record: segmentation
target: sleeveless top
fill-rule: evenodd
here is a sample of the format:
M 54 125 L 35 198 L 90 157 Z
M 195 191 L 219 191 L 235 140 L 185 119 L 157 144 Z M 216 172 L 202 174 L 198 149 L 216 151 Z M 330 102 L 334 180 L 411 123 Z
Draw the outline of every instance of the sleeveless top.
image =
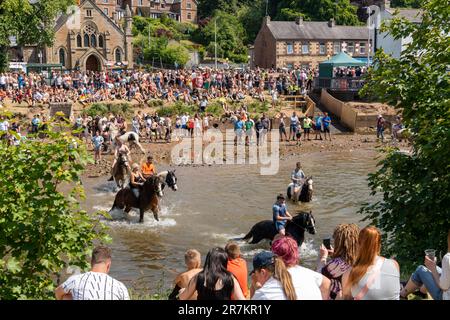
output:
M 396 266 L 393 260 L 385 258 L 381 266 L 381 270 L 378 276 L 369 288 L 366 294 L 361 300 L 399 300 L 400 290 L 400 276 L 399 271 Z M 374 265 L 370 266 L 368 270 L 361 280 L 357 284 L 352 287 L 351 292 L 353 297 L 357 296 L 359 292 L 363 289 L 366 284 L 368 279 L 373 272 Z M 377 261 L 382 257 L 377 257 Z
M 204 286 L 204 277 L 197 276 L 196 283 L 196 288 L 198 296 L 197 295 L 197 300 L 230 300 L 234 287 L 234 283 L 231 276 L 230 279 L 225 279 L 224 283 L 222 288 L 218 290 L 212 290 Z

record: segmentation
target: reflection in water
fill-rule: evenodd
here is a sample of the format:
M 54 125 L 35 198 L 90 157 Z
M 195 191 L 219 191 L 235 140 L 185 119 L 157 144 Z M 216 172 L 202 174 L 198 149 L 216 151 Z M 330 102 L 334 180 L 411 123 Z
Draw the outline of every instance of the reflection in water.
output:
M 170 287 L 175 274 L 184 269 L 184 252 L 190 248 L 196 248 L 201 252 L 204 258 L 208 250 L 215 246 L 224 246 L 228 240 L 243 237 L 255 223 L 261 220 L 271 219 L 272 215 L 271 208 L 277 194 L 285 192 L 290 180 L 290 173 L 295 167 L 295 163 L 300 160 L 306 174 L 314 177 L 314 194 L 312 203 L 295 205 L 289 201 L 287 205 L 291 214 L 301 210 L 312 210 L 316 220 L 317 235 L 305 234 L 305 244 L 300 250 L 301 263 L 314 269 L 321 240 L 331 235 L 335 226 L 340 223 L 359 222 L 361 218 L 356 213 L 362 203 L 369 201 L 370 193 L 367 184 L 367 174 L 375 169 L 374 152 L 359 151 L 344 153 L 314 153 L 280 162 L 280 172 L 273 176 L 261 176 L 257 166 L 181 167 L 177 169 L 179 191 L 166 190 L 162 205 L 161 222 L 156 222 L 151 213 L 147 213 L 143 224 L 138 223 L 138 212 L 133 212 L 125 219 L 122 212 L 114 213 L 114 221 L 107 221 L 114 241 L 112 245 L 113 255 L 111 275 L 131 286 L 137 280 L 146 282 L 145 287 L 155 291 L 157 286 Z M 84 184 L 86 189 L 87 199 L 84 205 L 87 211 L 110 210 L 114 199 L 114 184 L 105 182 L 107 177 L 95 179 L 85 179 Z M 240 241 L 243 256 L 251 265 L 251 260 L 256 253 L 270 247 L 266 240 L 254 246 Z M 159 283 L 164 275 L 164 282 Z M 161 166 L 160 170 L 167 169 Z

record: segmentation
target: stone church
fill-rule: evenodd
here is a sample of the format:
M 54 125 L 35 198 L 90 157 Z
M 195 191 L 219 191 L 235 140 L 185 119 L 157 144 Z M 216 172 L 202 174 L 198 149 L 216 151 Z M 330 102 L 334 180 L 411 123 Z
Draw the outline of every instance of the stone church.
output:
M 45 51 L 45 62 L 50 64 L 57 63 L 61 63 L 65 69 L 76 69 L 84 71 L 88 70 L 97 71 L 115 67 L 129 68 L 133 68 L 132 25 L 131 9 L 127 5 L 122 19 L 115 19 L 109 16 L 92 0 L 81 0 L 78 6 L 71 15 L 63 15 L 57 19 L 55 30 L 55 39 L 52 47 L 47 47 Z

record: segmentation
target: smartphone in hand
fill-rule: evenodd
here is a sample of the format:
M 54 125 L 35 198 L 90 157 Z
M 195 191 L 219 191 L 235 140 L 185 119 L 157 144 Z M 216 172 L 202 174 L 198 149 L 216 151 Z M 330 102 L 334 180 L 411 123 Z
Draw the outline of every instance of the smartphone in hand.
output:
M 323 239 L 323 245 L 329 250 L 331 250 L 331 239 L 329 238 L 325 238 L 327 239 Z

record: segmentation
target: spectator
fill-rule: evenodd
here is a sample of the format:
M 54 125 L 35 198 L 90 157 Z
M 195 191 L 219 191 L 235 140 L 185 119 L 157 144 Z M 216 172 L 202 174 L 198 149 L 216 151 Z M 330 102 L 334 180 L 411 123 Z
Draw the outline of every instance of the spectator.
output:
M 272 242 L 272 252 L 276 255 L 282 258 L 287 269 L 291 275 L 293 284 L 297 292 L 297 300 L 327 300 L 329 296 L 330 284 L 330 280 L 321 274 L 310 269 L 299 266 L 299 256 L 297 243 L 293 238 L 280 236 Z
M 320 140 L 323 140 L 321 134 L 322 128 L 322 124 L 323 116 L 319 115 L 315 117 L 314 128 L 315 136 L 315 140 L 318 140 L 317 137 L 319 134 Z
M 285 140 L 288 141 L 286 130 L 286 126 L 285 121 L 286 117 L 285 117 L 284 113 L 281 113 L 279 120 L 279 132 L 281 141 L 283 141 L 283 135 L 284 133 Z
M 294 111 L 290 119 L 290 134 L 289 139 L 291 139 L 291 134 L 292 136 L 292 140 L 295 141 L 296 134 L 298 129 L 299 119 L 295 112 Z
M 381 141 L 384 142 L 384 136 L 385 124 L 385 120 L 382 115 L 378 115 L 377 120 L 377 139 L 380 139 L 381 137 Z
M 436 264 L 436 258 L 432 259 L 425 255 L 425 266 L 420 265 L 412 275 L 404 288 L 402 289 L 400 294 L 401 298 L 406 299 L 409 293 L 413 292 L 422 286 L 424 286 L 430 294 L 434 300 L 450 300 L 450 229 L 447 236 L 447 246 L 448 244 L 447 252 L 442 259 L 442 268 L 439 268 Z
M 310 140 L 310 133 L 312 125 L 312 120 L 307 116 L 306 115 L 303 121 L 304 136 L 304 140 L 308 139 L 309 142 Z
M 320 259 L 317 271 L 321 273 L 325 276 L 330 279 L 331 283 L 330 288 L 330 299 L 334 300 L 337 298 L 342 298 L 342 275 L 351 268 L 356 259 L 358 242 L 359 228 L 356 224 L 340 224 L 334 229 L 333 237 L 334 247 L 330 251 L 322 244 L 320 248 Z M 330 252 L 332 258 L 327 264 L 327 257 Z
M 297 300 L 299 293 L 294 286 L 291 275 L 287 270 L 283 260 L 270 251 L 263 251 L 256 255 L 253 260 L 253 270 L 251 273 L 252 284 L 250 289 L 251 299 L 254 300 Z
M 238 281 L 243 294 L 247 299 L 249 294 L 248 290 L 247 279 L 248 274 L 246 261 L 241 258 L 240 248 L 235 242 L 230 242 L 226 245 L 225 250 L 228 257 L 227 270 L 235 276 Z
M 186 267 L 187 267 L 187 271 L 181 273 L 175 278 L 174 282 L 175 286 L 172 292 L 169 296 L 169 300 L 178 299 L 179 291 L 182 289 L 187 287 L 191 279 L 201 271 L 202 271 L 201 266 L 201 256 L 200 252 L 194 249 L 190 249 L 186 251 L 184 258 Z M 195 292 L 192 297 L 192 300 L 196 300 L 197 296 Z
M 351 269 L 344 274 L 342 279 L 343 289 L 343 299 L 366 300 L 398 300 L 400 291 L 400 271 L 398 263 L 392 259 L 387 259 L 380 256 L 381 248 L 381 235 L 379 230 L 371 225 L 361 230 L 358 240 L 358 254 L 356 260 Z
M 228 256 L 223 248 L 213 248 L 207 254 L 203 270 L 193 277 L 190 281 L 187 288 L 180 293 L 180 300 L 188 300 L 192 298 L 195 293 L 197 293 L 197 300 L 230 300 L 232 296 L 237 300 L 246 300 L 243 294 L 238 281 L 227 269 Z
M 322 120 L 323 125 L 323 129 L 325 138 L 326 141 L 327 139 L 327 133 L 328 133 L 330 141 L 331 141 L 331 137 L 330 130 L 331 119 L 326 111 Z
M 72 276 L 55 290 L 55 295 L 57 300 L 129 300 L 129 296 L 128 291 L 124 284 L 108 275 L 111 265 L 111 249 L 104 246 L 98 246 L 93 250 L 91 262 L 91 270 L 86 273 Z
M 104 138 L 101 136 L 99 131 L 96 131 L 96 133 L 94 137 L 92 138 L 92 142 L 94 146 L 94 150 L 95 164 L 97 164 L 100 160 L 101 162 L 101 148 L 104 141 Z

